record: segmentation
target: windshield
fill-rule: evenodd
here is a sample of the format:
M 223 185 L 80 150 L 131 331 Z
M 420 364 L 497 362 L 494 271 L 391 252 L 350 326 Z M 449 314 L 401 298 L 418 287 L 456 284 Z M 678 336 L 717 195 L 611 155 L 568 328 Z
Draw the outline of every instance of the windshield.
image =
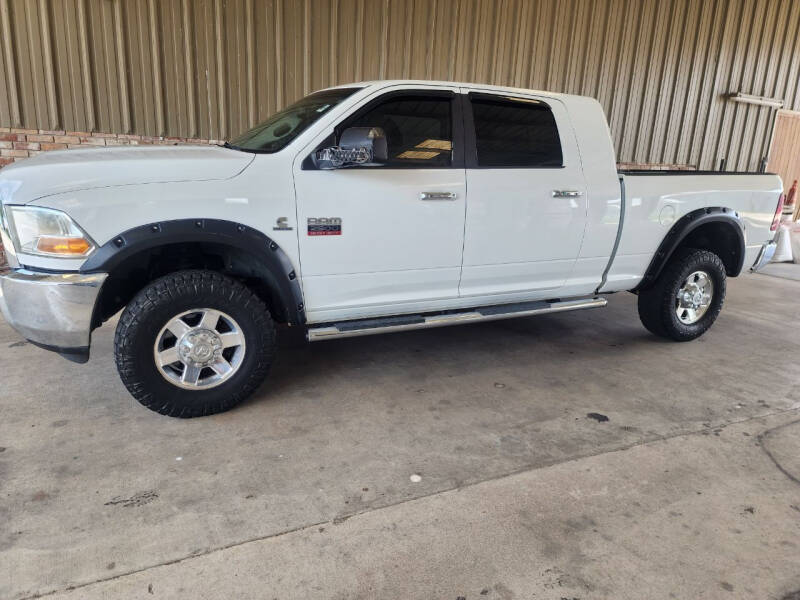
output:
M 309 95 L 272 116 L 268 119 L 230 141 L 227 146 L 240 150 L 263 153 L 272 153 L 277 152 L 286 146 L 330 109 L 360 89 L 356 87 L 348 87 L 321 91 Z

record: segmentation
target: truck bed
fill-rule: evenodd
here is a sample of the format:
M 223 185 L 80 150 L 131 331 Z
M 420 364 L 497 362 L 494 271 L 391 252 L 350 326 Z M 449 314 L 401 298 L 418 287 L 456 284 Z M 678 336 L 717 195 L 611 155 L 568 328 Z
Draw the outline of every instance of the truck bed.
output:
M 621 183 L 621 222 L 616 254 L 612 260 L 601 292 L 631 290 L 641 280 L 662 240 L 675 222 L 688 213 L 705 208 L 728 207 L 737 213 L 744 227 L 745 245 L 744 268 L 749 268 L 756 259 L 762 245 L 771 240 L 774 234 L 770 229 L 783 184 L 777 175 L 764 173 L 740 173 L 709 171 L 638 171 L 618 170 Z
M 769 172 L 735 171 L 692 170 L 681 170 L 677 169 L 671 170 L 630 169 L 618 169 L 618 173 L 621 175 L 638 176 L 643 175 L 670 175 L 674 176 L 697 175 L 763 175 L 777 175 Z

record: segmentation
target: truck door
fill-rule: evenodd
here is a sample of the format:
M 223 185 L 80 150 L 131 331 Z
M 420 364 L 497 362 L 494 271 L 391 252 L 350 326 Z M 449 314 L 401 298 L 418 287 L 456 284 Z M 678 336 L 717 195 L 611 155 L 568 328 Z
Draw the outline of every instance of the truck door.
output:
M 333 170 L 316 170 L 306 161 L 295 161 L 295 180 L 302 282 L 308 319 L 312 322 L 438 309 L 437 303 L 457 298 L 462 258 L 466 194 L 463 160 L 463 128 L 456 88 L 429 86 L 380 92 L 337 125 L 332 137 L 323 143 L 335 143 L 343 130 L 350 127 L 381 127 L 387 136 L 389 161 L 382 166 L 356 166 Z
M 569 276 L 580 252 L 587 218 L 587 194 L 576 141 L 564 106 L 558 100 L 503 94 L 490 94 L 472 90 L 464 97 L 467 187 L 469 194 L 466 215 L 463 269 L 460 287 L 461 296 L 507 295 L 514 298 L 534 299 L 554 298 Z

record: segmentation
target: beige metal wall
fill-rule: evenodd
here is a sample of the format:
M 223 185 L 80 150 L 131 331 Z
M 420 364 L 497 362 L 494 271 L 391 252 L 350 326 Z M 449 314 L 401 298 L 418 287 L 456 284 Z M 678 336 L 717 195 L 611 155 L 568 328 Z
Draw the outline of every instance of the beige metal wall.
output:
M 775 109 L 735 104 L 724 99 L 724 94 L 737 91 L 785 99 L 787 109 L 800 109 L 800 1 L 791 0 L 0 0 L 0 126 L 224 139 L 244 129 L 307 92 L 333 84 L 380 78 L 411 78 L 485 82 L 597 96 L 608 114 L 620 162 L 689 164 L 714 169 L 724 157 L 729 169 L 756 169 L 768 150 Z

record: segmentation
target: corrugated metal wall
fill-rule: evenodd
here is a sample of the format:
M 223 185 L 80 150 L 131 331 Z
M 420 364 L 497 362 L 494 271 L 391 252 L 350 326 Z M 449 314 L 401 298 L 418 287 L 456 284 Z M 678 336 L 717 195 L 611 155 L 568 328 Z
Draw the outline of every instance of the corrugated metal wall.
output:
M 690 164 L 714 169 L 724 157 L 728 169 L 756 169 L 768 150 L 775 109 L 731 103 L 723 94 L 738 91 L 783 99 L 789 109 L 800 109 L 800 2 L 793 0 L 0 0 L 0 126 L 213 138 L 232 136 L 307 92 L 330 85 L 377 78 L 413 78 L 484 82 L 597 96 L 608 114 L 620 162 Z

